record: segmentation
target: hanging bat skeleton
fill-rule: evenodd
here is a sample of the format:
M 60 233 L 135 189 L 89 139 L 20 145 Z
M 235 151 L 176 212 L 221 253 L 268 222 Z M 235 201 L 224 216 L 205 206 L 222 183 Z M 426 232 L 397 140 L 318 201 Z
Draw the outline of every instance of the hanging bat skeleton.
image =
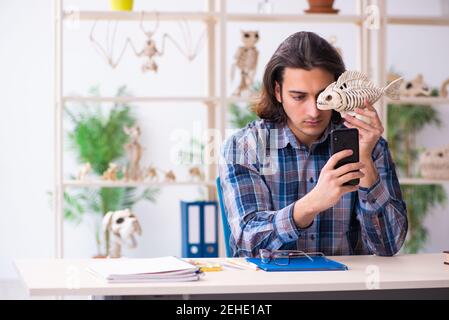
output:
M 94 38 L 94 31 L 96 26 L 96 22 L 93 24 L 90 35 L 90 39 L 94 46 L 105 59 L 112 68 L 116 68 L 120 62 L 128 45 L 131 47 L 136 56 L 146 58 L 141 68 L 143 72 L 149 71 L 156 72 L 158 71 L 158 65 L 156 62 L 156 57 L 162 56 L 165 51 L 165 44 L 167 39 L 171 41 L 180 52 L 183 55 L 191 62 L 197 55 L 205 37 L 205 32 L 204 30 L 194 48 L 192 44 L 193 43 L 187 22 L 183 21 L 179 25 L 181 29 L 185 44 L 185 49 L 171 36 L 166 33 L 163 34 L 161 44 L 160 46 L 157 45 L 154 36 L 159 26 L 159 17 L 157 12 L 156 15 L 156 23 L 153 30 L 145 30 L 143 25 L 144 15 L 144 11 L 141 14 L 140 28 L 147 38 L 141 50 L 138 50 L 130 38 L 127 39 L 118 57 L 114 59 L 114 56 L 113 52 L 118 21 L 116 21 L 111 37 L 110 35 L 110 26 L 109 21 L 107 27 L 106 42 L 106 46 L 104 47 Z

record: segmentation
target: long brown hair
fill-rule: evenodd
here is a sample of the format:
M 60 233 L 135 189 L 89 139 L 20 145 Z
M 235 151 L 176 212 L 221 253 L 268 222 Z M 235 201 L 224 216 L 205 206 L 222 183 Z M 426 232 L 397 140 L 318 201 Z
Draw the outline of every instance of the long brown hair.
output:
M 283 79 L 285 68 L 299 68 L 309 70 L 316 67 L 320 67 L 334 75 L 335 81 L 345 70 L 345 66 L 341 57 L 334 47 L 324 39 L 312 32 L 297 32 L 286 39 L 282 42 L 269 61 L 266 66 L 263 78 L 262 92 L 258 103 L 254 105 L 253 110 L 260 118 L 273 121 L 279 123 L 285 123 L 288 118 L 283 108 L 282 103 L 278 102 L 275 95 L 275 86 L 276 82 L 282 87 Z M 333 111 L 332 118 L 339 117 L 337 113 Z

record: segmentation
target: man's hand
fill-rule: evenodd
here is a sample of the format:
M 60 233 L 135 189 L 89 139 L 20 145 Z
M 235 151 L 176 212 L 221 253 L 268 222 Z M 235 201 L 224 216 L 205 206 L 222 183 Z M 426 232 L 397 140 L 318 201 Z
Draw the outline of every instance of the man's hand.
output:
M 360 171 L 365 165 L 360 162 L 347 164 L 335 169 L 336 164 L 341 160 L 353 154 L 351 150 L 343 150 L 333 155 L 328 161 L 321 171 L 317 184 L 307 195 L 300 199 L 295 204 L 293 217 L 296 224 L 299 228 L 304 228 L 310 225 L 316 215 L 325 210 L 335 205 L 344 194 L 358 190 L 358 186 L 344 185 L 342 184 L 354 179 L 362 179 L 365 175 Z
M 361 120 L 347 114 L 344 117 L 345 121 L 344 123 L 346 127 L 350 128 L 354 128 L 358 129 L 359 133 L 359 150 L 360 158 L 364 160 L 367 159 L 371 159 L 372 152 L 376 144 L 383 133 L 384 132 L 384 128 L 375 108 L 370 104 L 365 100 L 365 109 L 356 108 L 355 111 L 356 113 L 365 117 L 369 119 L 371 123 L 366 123 Z
M 375 183 L 378 178 L 378 173 L 371 156 L 374 148 L 384 131 L 384 128 L 380 119 L 374 107 L 366 101 L 365 102 L 366 108 L 362 109 L 358 108 L 354 109 L 356 113 L 370 119 L 370 123 L 368 124 L 350 115 L 346 114 L 344 118 L 346 120 L 344 123 L 346 127 L 358 129 L 359 135 L 359 151 L 360 161 L 365 164 L 365 169 L 361 171 L 366 175 L 360 182 L 360 186 L 367 188 L 371 187 Z

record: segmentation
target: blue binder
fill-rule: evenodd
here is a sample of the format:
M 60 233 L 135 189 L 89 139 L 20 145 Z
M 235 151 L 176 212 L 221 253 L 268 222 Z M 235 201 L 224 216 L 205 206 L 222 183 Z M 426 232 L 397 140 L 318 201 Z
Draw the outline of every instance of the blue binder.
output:
M 325 257 L 317 256 L 318 257 L 313 257 L 313 261 L 305 257 L 291 259 L 288 265 L 281 265 L 275 264 L 272 260 L 268 263 L 262 263 L 261 258 L 246 258 L 246 260 L 257 265 L 261 269 L 267 271 L 272 271 L 276 272 L 283 271 L 339 271 L 348 270 L 348 267 L 345 265 Z
M 201 201 L 189 202 L 181 201 L 182 245 L 182 257 L 190 258 L 209 257 L 218 257 L 218 218 L 217 201 Z

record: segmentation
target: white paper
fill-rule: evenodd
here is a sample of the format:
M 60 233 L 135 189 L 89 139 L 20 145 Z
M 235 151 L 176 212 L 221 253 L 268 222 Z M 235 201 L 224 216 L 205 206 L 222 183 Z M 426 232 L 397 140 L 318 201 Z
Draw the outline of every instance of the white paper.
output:
M 170 256 L 165 257 L 144 259 L 109 259 L 95 260 L 89 263 L 88 268 L 93 272 L 107 279 L 132 279 L 132 276 L 136 276 L 135 280 L 145 278 L 144 275 L 148 275 L 148 278 L 167 277 L 171 275 L 188 274 L 189 270 L 193 275 L 198 268 L 176 257 Z

